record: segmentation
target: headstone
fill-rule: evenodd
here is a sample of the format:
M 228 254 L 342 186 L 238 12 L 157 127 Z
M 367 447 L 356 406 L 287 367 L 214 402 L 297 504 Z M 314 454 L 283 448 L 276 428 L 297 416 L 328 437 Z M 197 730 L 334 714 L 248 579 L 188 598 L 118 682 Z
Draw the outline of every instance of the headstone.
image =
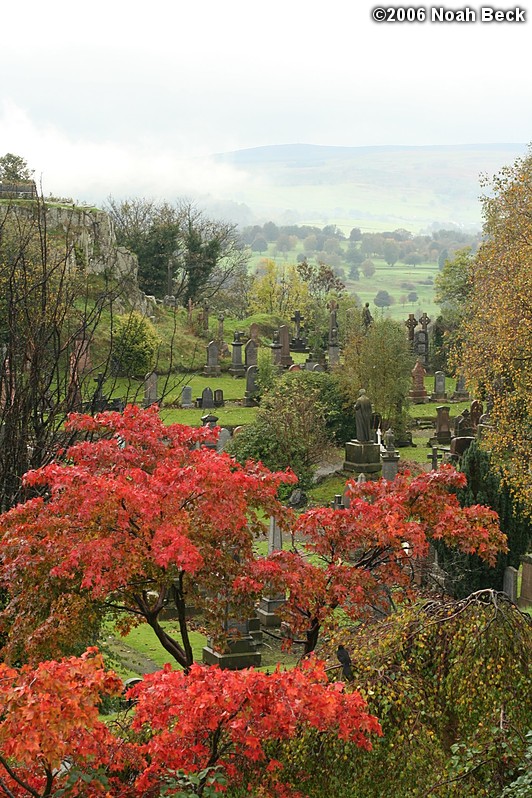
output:
M 424 383 L 424 379 L 426 375 L 425 369 L 419 357 L 414 367 L 411 372 L 412 380 L 412 387 L 409 393 L 410 400 L 415 404 L 425 403 L 428 399 L 428 395 Z
M 224 451 L 226 445 L 231 438 L 231 432 L 225 428 L 221 428 L 216 446 L 216 451 L 220 452 Z
M 330 335 L 328 349 L 328 363 L 329 367 L 333 367 L 339 364 L 340 358 L 340 348 L 338 338 L 338 328 L 333 328 Z
M 436 371 L 434 375 L 434 390 L 431 398 L 436 401 L 444 401 L 446 398 L 446 394 L 445 390 L 446 384 L 445 373 L 442 371 Z
M 223 407 L 225 403 L 224 402 L 224 397 L 223 390 L 221 389 L 217 389 L 214 391 L 213 398 L 214 406 L 217 407 Z
M 307 351 L 306 344 L 306 339 L 303 337 L 301 323 L 304 318 L 300 311 L 296 310 L 291 320 L 295 322 L 295 332 L 294 336 L 290 342 L 290 350 L 298 352 L 303 352 Z
M 371 425 L 372 413 L 371 401 L 367 396 L 365 390 L 361 388 L 355 407 L 356 439 L 345 443 L 345 459 L 342 470 L 353 471 L 358 477 L 361 473 L 366 477 L 373 479 L 378 479 L 382 469 L 379 444 L 373 442 L 373 433 Z
M 181 408 L 191 408 L 195 406 L 192 400 L 192 386 L 183 386 L 181 394 L 181 400 L 180 402 Z
M 207 358 L 207 362 L 204 368 L 203 373 L 204 376 L 220 376 L 219 355 L 219 347 L 217 342 L 213 340 L 206 346 Z
M 466 409 L 460 415 L 456 417 L 454 424 L 454 433 L 455 437 L 472 437 L 474 433 L 473 425 L 470 410 Z
M 436 438 L 439 445 L 449 445 L 451 441 L 451 423 L 449 415 L 450 407 L 446 406 L 439 406 L 435 409 L 437 410 L 436 427 Z
M 258 366 L 254 365 L 248 368 L 246 372 L 246 387 L 244 401 L 244 407 L 252 407 L 257 405 L 256 398 L 258 391 L 257 380 L 258 370 Z
M 242 361 L 242 351 L 243 343 L 241 340 L 241 333 L 237 331 L 234 334 L 234 339 L 232 343 L 232 362 L 228 372 L 235 378 L 244 377 L 246 368 Z
M 463 375 L 459 375 L 457 378 L 455 390 L 451 398 L 456 401 L 465 401 L 469 399 L 469 393 L 466 388 L 465 378 Z
M 261 599 L 257 611 L 257 615 L 262 625 L 266 627 L 279 627 L 281 622 L 277 612 L 280 606 L 285 603 L 285 596 L 281 594 L 276 595 L 264 595 Z M 282 533 L 276 518 L 271 515 L 269 524 L 268 541 L 268 556 L 274 552 L 282 550 L 283 546 Z
M 214 400 L 213 393 L 210 387 L 203 388 L 201 399 L 201 405 L 202 409 L 207 409 L 214 408 Z
M 260 328 L 257 323 L 251 323 L 250 328 L 249 337 L 253 340 L 254 340 L 258 347 L 259 343 Z
M 319 364 L 318 356 L 312 352 L 310 352 L 304 364 L 304 369 L 308 371 L 313 371 L 315 366 Z
M 258 345 L 256 341 L 250 338 L 245 345 L 244 350 L 245 356 L 244 354 L 245 367 L 247 368 L 250 366 L 258 364 Z
M 418 321 L 415 318 L 414 314 L 410 313 L 408 318 L 405 323 L 407 330 L 408 340 L 412 349 L 413 349 L 414 345 L 414 333 L 415 329 L 418 325 Z
M 295 372 L 303 370 L 299 364 L 293 364 L 293 365 L 289 367 L 288 371 L 291 372 Z
M 287 368 L 293 364 L 293 360 L 290 354 L 290 347 L 289 328 L 285 325 L 281 325 L 279 328 L 279 341 L 281 345 L 281 356 L 280 361 L 282 366 Z
M 323 366 L 319 363 L 317 363 L 313 366 L 312 371 L 315 372 L 324 372 L 325 370 Z
M 515 603 L 517 602 L 518 594 L 517 596 L 518 588 L 518 571 L 515 567 L 507 566 L 504 571 L 503 580 L 503 592 Z
M 275 331 L 273 335 L 273 340 L 271 345 L 272 355 L 272 363 L 277 366 L 281 366 L 281 361 L 282 347 L 279 338 L 279 331 Z
M 398 473 L 398 467 L 400 456 L 395 447 L 395 436 L 392 429 L 388 428 L 384 435 L 384 451 L 381 451 L 382 473 L 382 478 L 389 482 L 393 482 Z
M 146 375 L 144 382 L 144 399 L 143 406 L 146 408 L 150 407 L 158 402 L 157 391 L 158 374 L 154 371 L 153 371 Z
M 522 571 L 521 589 L 518 601 L 519 606 L 523 608 L 532 607 L 532 554 L 524 555 L 520 558 Z

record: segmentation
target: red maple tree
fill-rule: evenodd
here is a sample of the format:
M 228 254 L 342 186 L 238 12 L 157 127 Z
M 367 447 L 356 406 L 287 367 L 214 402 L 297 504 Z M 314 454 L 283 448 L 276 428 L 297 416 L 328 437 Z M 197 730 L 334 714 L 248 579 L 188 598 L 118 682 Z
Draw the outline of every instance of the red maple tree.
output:
M 46 798 L 68 787 L 68 794 L 74 796 L 103 796 L 109 775 L 123 771 L 127 762 L 135 761 L 138 768 L 143 760 L 134 747 L 114 736 L 99 718 L 99 702 L 104 695 L 117 695 L 123 691 L 122 681 L 113 673 L 104 671 L 102 656 L 94 649 L 88 649 L 84 655 L 56 661 L 44 661 L 34 668 L 27 666 L 16 669 L 0 663 L 0 793 L 11 798 Z
M 181 772 L 200 775 L 196 794 L 201 795 L 209 774 L 218 766 L 229 777 L 232 786 L 242 785 L 252 794 L 264 796 L 300 796 L 299 792 L 284 782 L 281 763 L 272 758 L 270 743 L 294 738 L 312 727 L 367 749 L 371 748 L 370 735 L 382 733 L 377 719 L 367 713 L 365 703 L 357 692 L 344 692 L 342 683 L 328 683 L 323 662 L 310 658 L 294 669 L 267 674 L 250 669 L 237 672 L 193 665 L 188 675 L 166 668 L 162 671 L 148 676 L 129 693 L 137 700 L 133 728 L 150 738 L 141 748 L 149 764 L 135 783 L 140 794 L 159 794 L 157 787 Z
M 243 592 L 260 593 L 267 583 L 270 591 L 286 594 L 288 600 L 277 612 L 288 624 L 290 631 L 287 639 L 303 643 L 305 654 L 314 651 L 322 626 L 332 627 L 338 619 L 339 607 L 350 619 L 357 619 L 369 612 L 388 612 L 392 601 L 401 599 L 401 587 L 406 594 L 411 585 L 415 566 L 427 556 L 430 539 L 440 539 L 464 552 L 475 553 L 487 562 L 494 563 L 498 551 L 506 550 L 506 537 L 499 529 L 497 514 L 489 508 L 477 505 L 462 509 L 453 491 L 466 483 L 466 477 L 450 466 L 442 466 L 440 470 L 411 478 L 408 473 L 400 474 L 393 482 L 381 481 L 349 484 L 350 507 L 343 509 L 317 508 L 301 514 L 293 530 L 297 538 L 306 542 L 304 548 L 276 552 L 253 565 L 253 572 L 238 580 L 237 585 Z
M 263 517 L 272 514 L 283 520 L 287 512 L 275 498 L 280 482 L 296 480 L 290 473 L 273 474 L 259 464 L 238 465 L 231 457 L 202 445 L 214 439 L 212 430 L 162 424 L 156 407 L 145 410 L 130 406 L 121 414 L 107 411 L 94 417 L 79 415 L 70 416 L 68 428 L 87 437 L 69 448 L 57 461 L 25 476 L 26 485 L 42 494 L 0 516 L 0 584 L 7 591 L 8 603 L 1 616 L 1 629 L 6 636 L 3 654 L 6 660 L 55 658 L 95 639 L 103 618 L 115 615 L 124 634 L 135 624 L 147 622 L 166 651 L 186 670 L 193 663 L 187 608 L 191 602 L 202 607 L 208 632 L 221 644 L 228 605 L 233 595 L 233 582 L 255 558 L 253 547 L 255 537 L 264 531 Z M 181 638 L 164 630 L 159 618 L 167 602 L 174 604 Z M 252 603 L 241 600 L 243 613 L 252 611 Z

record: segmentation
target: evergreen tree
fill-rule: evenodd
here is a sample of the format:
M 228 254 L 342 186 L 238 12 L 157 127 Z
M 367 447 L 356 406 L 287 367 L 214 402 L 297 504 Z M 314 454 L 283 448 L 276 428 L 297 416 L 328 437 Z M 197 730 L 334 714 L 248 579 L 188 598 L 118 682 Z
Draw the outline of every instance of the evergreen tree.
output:
M 478 590 L 489 588 L 502 591 L 505 567 L 510 566 L 519 568 L 521 555 L 527 552 L 531 539 L 531 523 L 524 513 L 522 508 L 502 481 L 493 464 L 489 453 L 480 448 L 474 440 L 462 459 L 460 470 L 467 475 L 467 487 L 458 492 L 458 499 L 463 507 L 479 504 L 489 506 L 499 514 L 501 530 L 507 535 L 508 553 L 498 553 L 496 565 L 492 568 L 487 566 L 477 555 L 456 553 L 441 543 L 437 545 L 439 563 L 449 576 L 449 589 L 455 597 L 460 598 Z

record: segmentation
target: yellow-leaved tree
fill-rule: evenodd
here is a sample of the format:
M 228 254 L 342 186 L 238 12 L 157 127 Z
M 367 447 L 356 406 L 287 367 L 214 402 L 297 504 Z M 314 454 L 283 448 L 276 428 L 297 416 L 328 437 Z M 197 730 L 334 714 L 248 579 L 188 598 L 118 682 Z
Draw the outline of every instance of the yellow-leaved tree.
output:
M 490 431 L 484 438 L 484 446 L 491 450 L 493 458 L 500 465 L 503 477 L 532 515 L 532 183 L 532 152 L 504 169 L 490 181 L 485 181 L 490 193 L 483 198 L 484 240 L 471 271 L 472 287 L 469 296 L 469 308 L 462 323 L 463 344 L 460 356 L 461 364 L 476 395 L 481 395 L 490 406 Z

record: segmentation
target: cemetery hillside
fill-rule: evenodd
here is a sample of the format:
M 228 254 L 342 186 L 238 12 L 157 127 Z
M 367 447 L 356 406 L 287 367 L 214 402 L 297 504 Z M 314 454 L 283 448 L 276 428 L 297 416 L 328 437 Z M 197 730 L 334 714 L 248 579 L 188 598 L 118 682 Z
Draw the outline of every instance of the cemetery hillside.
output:
M 114 199 L 99 208 L 40 193 L 24 158 L 7 152 L 0 160 L 0 792 L 4 798 L 160 798 L 167 796 L 282 798 L 526 798 L 532 794 L 532 563 L 530 466 L 532 413 L 529 354 L 532 348 L 532 154 L 521 157 L 482 185 L 482 231 L 459 219 L 447 226 L 367 224 L 360 214 L 326 223 L 272 221 L 234 224 L 187 200 Z M 310 181 L 311 168 L 342 170 L 349 155 L 310 151 L 291 166 Z M 253 168 L 267 155 L 274 170 L 283 171 L 286 152 L 243 152 Z M 367 169 L 375 168 L 378 152 L 367 153 Z

